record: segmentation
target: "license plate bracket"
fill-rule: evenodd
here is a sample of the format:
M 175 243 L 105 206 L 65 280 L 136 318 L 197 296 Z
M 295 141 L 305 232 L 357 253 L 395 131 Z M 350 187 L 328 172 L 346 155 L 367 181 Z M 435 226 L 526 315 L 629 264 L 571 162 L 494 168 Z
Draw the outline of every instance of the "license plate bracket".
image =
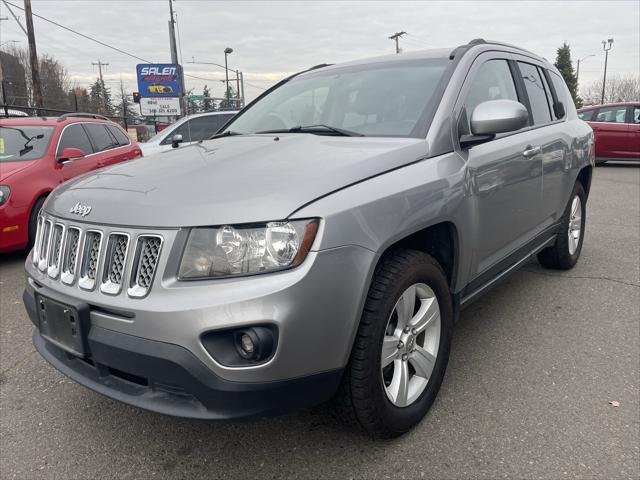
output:
M 40 330 L 40 334 L 47 340 L 68 352 L 74 355 L 84 357 L 88 352 L 86 338 L 88 315 L 88 306 L 70 305 L 39 294 L 36 296 L 36 304 L 38 312 Z

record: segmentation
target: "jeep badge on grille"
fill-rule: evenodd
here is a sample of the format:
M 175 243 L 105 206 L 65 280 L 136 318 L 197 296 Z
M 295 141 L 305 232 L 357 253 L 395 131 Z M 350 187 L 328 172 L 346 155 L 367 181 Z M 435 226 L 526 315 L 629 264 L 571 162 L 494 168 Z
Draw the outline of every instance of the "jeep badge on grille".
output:
M 87 215 L 91 212 L 92 207 L 87 205 L 83 205 L 79 202 L 78 202 L 70 209 L 70 213 L 74 214 L 78 214 L 82 216 L 83 217 Z

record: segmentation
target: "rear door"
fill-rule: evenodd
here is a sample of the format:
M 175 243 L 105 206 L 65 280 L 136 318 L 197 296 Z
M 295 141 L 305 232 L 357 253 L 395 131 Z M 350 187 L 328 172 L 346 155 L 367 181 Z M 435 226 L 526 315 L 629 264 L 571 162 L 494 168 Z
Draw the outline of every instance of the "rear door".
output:
M 118 159 L 117 153 L 112 150 L 119 147 L 117 140 L 111 135 L 107 129 L 105 124 L 99 123 L 85 123 L 84 126 L 93 144 L 95 163 L 94 168 L 100 168 L 122 161 Z
M 78 148 L 85 154 L 84 158 L 67 161 L 63 164 L 57 164 L 57 168 L 61 170 L 62 180 L 66 181 L 74 177 L 90 171 L 96 168 L 96 163 L 93 146 L 81 122 L 68 125 L 63 129 L 56 151 L 56 160 L 58 159 L 65 148 Z
M 594 132 L 596 153 L 596 158 L 623 158 L 629 156 L 630 144 L 630 125 L 626 123 L 627 111 L 627 106 L 623 105 L 619 106 L 600 107 L 590 122 L 590 124 Z

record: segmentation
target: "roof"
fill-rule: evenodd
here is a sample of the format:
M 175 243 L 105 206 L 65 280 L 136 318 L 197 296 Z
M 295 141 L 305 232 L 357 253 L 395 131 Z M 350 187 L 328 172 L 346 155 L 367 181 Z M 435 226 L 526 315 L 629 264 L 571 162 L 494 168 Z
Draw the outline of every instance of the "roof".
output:
M 640 99 L 639 101 L 635 101 L 619 102 L 600 104 L 584 106 L 576 110 L 579 111 L 577 112 L 590 110 L 603 107 L 629 106 L 640 106 Z
M 8 117 L 0 118 L 0 124 L 15 125 L 32 125 L 61 126 L 76 122 L 91 122 L 102 123 L 106 122 L 114 123 L 105 117 L 101 118 L 93 118 L 81 116 L 68 116 L 64 118 L 60 115 L 55 117 Z

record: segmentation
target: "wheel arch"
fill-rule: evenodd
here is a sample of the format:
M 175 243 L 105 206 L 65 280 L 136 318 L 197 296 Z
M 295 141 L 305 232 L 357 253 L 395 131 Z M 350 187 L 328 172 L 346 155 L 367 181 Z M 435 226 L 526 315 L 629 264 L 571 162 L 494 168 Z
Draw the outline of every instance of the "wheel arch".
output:
M 586 165 L 579 171 L 577 177 L 576 181 L 581 183 L 585 192 L 585 198 L 588 199 L 592 179 L 593 167 L 590 165 Z

